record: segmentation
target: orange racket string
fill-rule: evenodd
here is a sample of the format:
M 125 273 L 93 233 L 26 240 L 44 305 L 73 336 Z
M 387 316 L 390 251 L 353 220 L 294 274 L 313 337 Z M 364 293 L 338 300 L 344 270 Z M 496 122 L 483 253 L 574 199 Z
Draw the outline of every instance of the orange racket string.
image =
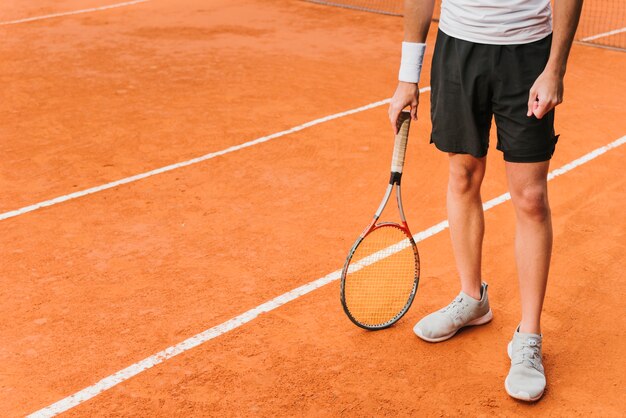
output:
M 413 248 L 408 237 L 402 229 L 393 225 L 385 225 L 376 229 L 366 236 L 356 249 L 350 261 L 345 280 L 345 304 L 352 317 L 358 322 L 367 326 L 375 326 L 382 325 L 390 321 L 403 312 L 411 297 L 419 267 Z

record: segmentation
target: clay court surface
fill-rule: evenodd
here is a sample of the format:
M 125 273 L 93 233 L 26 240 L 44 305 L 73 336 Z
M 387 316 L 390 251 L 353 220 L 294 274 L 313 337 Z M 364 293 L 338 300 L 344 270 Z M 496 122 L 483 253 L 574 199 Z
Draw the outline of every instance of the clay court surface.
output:
M 351 245 L 377 207 L 387 181 L 392 138 L 384 104 L 330 120 L 206 160 L 31 211 L 11 211 L 211 153 L 388 98 L 395 87 L 402 29 L 401 19 L 326 7 L 294 0 L 154 0 L 117 8 L 0 26 L 0 156 L 0 264 L 0 417 L 19 417 L 41 410 L 165 349 L 340 268 Z M 547 392 L 540 402 L 530 405 L 509 399 L 502 385 L 510 364 L 505 349 L 520 316 L 513 250 L 514 212 L 509 200 L 486 211 L 484 278 L 489 283 L 494 319 L 488 326 L 465 330 L 452 340 L 434 346 L 417 339 L 410 328 L 425 314 L 447 304 L 459 290 L 447 229 L 418 242 L 422 263 L 421 283 L 412 309 L 394 328 L 371 333 L 353 326 L 341 309 L 337 280 L 164 361 L 60 411 L 68 417 L 305 416 L 492 416 L 617 417 L 626 414 L 626 335 L 624 263 L 626 244 L 624 146 L 617 146 L 549 182 L 555 233 L 554 255 L 543 320 Z M 574 45 L 566 78 L 565 102 L 557 110 L 557 130 L 561 135 L 551 170 L 626 136 L 626 52 Z M 410 227 L 416 234 L 446 219 L 447 157 L 429 144 L 429 94 L 423 93 L 417 122 L 412 125 L 402 193 Z M 113 4 L 94 0 L 3 2 L 0 22 Z M 484 202 L 507 192 L 502 156 L 492 145 L 483 192 Z M 430 46 L 421 88 L 429 86 Z M 433 45 L 437 25 L 432 25 L 429 43 Z

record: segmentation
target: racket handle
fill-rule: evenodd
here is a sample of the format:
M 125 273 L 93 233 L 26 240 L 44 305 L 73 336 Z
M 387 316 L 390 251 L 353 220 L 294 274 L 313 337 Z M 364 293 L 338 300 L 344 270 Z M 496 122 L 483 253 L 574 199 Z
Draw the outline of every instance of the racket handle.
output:
M 398 118 L 398 133 L 396 133 L 391 168 L 392 173 L 397 173 L 401 174 L 403 169 L 408 139 L 408 135 L 411 118 L 410 113 L 402 110 Z

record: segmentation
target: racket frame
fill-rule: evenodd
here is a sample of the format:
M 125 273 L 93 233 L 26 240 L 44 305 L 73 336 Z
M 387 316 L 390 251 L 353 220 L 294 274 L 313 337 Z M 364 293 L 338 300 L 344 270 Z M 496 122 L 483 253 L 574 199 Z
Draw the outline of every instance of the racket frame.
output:
M 419 255 L 416 244 L 411 233 L 406 220 L 401 197 L 401 187 L 402 169 L 404 162 L 404 155 L 406 148 L 406 144 L 408 133 L 408 125 L 410 122 L 410 114 L 407 112 L 402 112 L 400 122 L 406 125 L 404 129 L 404 138 L 399 139 L 400 135 L 397 136 L 394 148 L 394 157 L 392 163 L 392 169 L 390 179 L 383 198 L 372 220 L 359 236 L 353 245 L 346 259 L 341 275 L 341 301 L 344 312 L 354 324 L 364 329 L 371 330 L 378 330 L 388 328 L 404 316 L 412 304 L 416 294 L 419 283 L 420 271 L 420 264 Z M 407 302 L 401 311 L 395 316 L 387 322 L 377 325 L 366 325 L 361 323 L 353 317 L 348 308 L 345 296 L 345 283 L 351 260 L 358 247 L 368 234 L 381 227 L 395 227 L 401 230 L 408 238 L 415 256 L 415 273 L 413 287 Z M 395 187 L 396 199 L 400 217 L 401 224 L 393 222 L 385 222 L 377 223 L 390 198 Z M 401 148 L 401 153 L 396 152 Z

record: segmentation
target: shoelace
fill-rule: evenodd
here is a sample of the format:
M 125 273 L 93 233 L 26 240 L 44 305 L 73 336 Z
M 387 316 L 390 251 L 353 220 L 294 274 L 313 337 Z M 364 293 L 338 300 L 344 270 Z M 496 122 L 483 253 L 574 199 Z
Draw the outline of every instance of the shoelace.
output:
M 534 368 L 539 371 L 542 371 L 541 360 L 542 362 L 541 353 L 541 342 L 533 338 L 529 338 L 521 342 L 521 345 L 513 354 L 512 364 L 522 364 Z
M 451 312 L 453 316 L 457 318 L 461 318 L 463 314 L 463 308 L 465 308 L 469 305 L 463 303 L 463 297 L 459 295 L 446 307 L 442 309 L 442 312 Z

